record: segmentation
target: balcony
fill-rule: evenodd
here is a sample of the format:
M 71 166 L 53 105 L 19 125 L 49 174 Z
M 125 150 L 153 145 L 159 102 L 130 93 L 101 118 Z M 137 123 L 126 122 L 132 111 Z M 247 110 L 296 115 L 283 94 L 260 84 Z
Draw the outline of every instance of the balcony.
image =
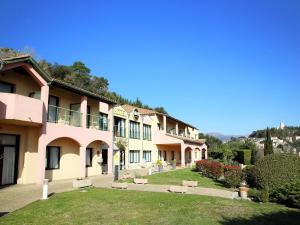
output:
M 20 95 L 13 93 L 0 93 L 0 119 L 20 121 L 24 123 L 25 124 L 42 124 L 43 120 L 42 118 L 43 116 L 43 103 L 41 100 L 32 98 L 30 97 Z
M 87 116 L 87 128 L 96 129 L 104 131 L 108 131 L 109 123 L 109 121 L 107 117 L 100 116 L 89 114 Z
M 47 121 L 51 123 L 55 123 L 68 125 L 77 127 L 81 127 L 82 115 L 83 114 L 78 111 L 76 111 L 68 109 L 55 106 L 51 105 L 49 105 L 48 108 L 48 114 Z
M 125 127 L 121 127 L 116 125 L 114 127 L 114 136 L 116 137 L 120 137 L 125 138 L 126 136 L 126 129 Z

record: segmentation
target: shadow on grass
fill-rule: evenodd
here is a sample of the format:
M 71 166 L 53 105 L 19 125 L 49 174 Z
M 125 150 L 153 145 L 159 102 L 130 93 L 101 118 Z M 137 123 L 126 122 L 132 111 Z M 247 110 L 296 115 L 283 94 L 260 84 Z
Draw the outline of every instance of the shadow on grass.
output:
M 274 213 L 257 215 L 258 216 L 253 216 L 249 218 L 224 218 L 221 222 L 220 220 L 220 224 L 225 225 L 299 225 L 300 223 L 300 210 L 298 211 L 286 211 Z

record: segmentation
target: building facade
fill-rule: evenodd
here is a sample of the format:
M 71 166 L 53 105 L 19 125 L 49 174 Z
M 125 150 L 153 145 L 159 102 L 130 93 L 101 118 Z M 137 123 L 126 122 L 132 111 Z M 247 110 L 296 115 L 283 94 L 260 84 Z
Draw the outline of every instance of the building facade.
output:
M 38 66 L 36 62 L 29 56 L 22 56 L 3 60 L 0 73 L 0 185 L 37 183 L 41 184 L 44 179 L 56 180 L 82 178 L 104 174 L 112 174 L 114 165 L 127 170 L 144 167 L 149 167 L 159 159 L 170 164 L 175 158 L 178 165 L 185 166 L 199 159 L 207 158 L 207 150 L 204 140 L 198 140 L 198 130 L 194 127 L 169 116 L 149 110 L 135 108 L 131 106 L 116 106 L 114 102 L 104 97 L 52 78 Z

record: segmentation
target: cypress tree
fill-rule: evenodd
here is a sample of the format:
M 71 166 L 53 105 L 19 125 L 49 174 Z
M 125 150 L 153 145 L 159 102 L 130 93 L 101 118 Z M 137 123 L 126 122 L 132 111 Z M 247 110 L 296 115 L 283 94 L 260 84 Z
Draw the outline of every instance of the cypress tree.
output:
M 273 148 L 273 146 L 270 132 L 269 128 L 267 128 L 265 141 L 264 146 L 264 154 L 265 156 L 271 154 L 273 154 L 274 153 Z

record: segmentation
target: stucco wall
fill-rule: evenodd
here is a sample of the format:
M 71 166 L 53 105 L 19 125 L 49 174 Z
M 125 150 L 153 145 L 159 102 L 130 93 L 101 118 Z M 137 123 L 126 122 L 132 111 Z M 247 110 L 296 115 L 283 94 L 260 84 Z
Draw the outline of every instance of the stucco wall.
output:
M 59 180 L 72 178 L 76 178 L 80 177 L 80 165 L 79 150 L 79 146 L 77 143 L 70 139 L 66 138 L 61 138 L 56 140 L 55 140 L 48 144 L 48 146 L 55 146 L 60 147 L 60 168 L 58 169 L 50 170 L 46 170 L 45 174 L 45 178 L 50 180 Z
M 12 70 L 10 70 L 3 73 L 5 75 L 0 76 L 0 80 L 3 81 L 10 83 L 15 84 L 15 92 L 18 94 L 26 96 L 29 96 L 29 93 L 37 91 L 39 92 L 40 90 L 40 88 L 36 81 L 34 80 L 32 76 L 25 72 L 23 73 L 18 73 Z
M 9 134 L 20 135 L 19 151 L 18 174 L 17 183 L 22 184 L 35 183 L 37 177 L 38 157 L 37 153 L 38 145 L 39 127 L 26 127 L 22 126 L 12 125 L 0 124 L 0 133 Z

